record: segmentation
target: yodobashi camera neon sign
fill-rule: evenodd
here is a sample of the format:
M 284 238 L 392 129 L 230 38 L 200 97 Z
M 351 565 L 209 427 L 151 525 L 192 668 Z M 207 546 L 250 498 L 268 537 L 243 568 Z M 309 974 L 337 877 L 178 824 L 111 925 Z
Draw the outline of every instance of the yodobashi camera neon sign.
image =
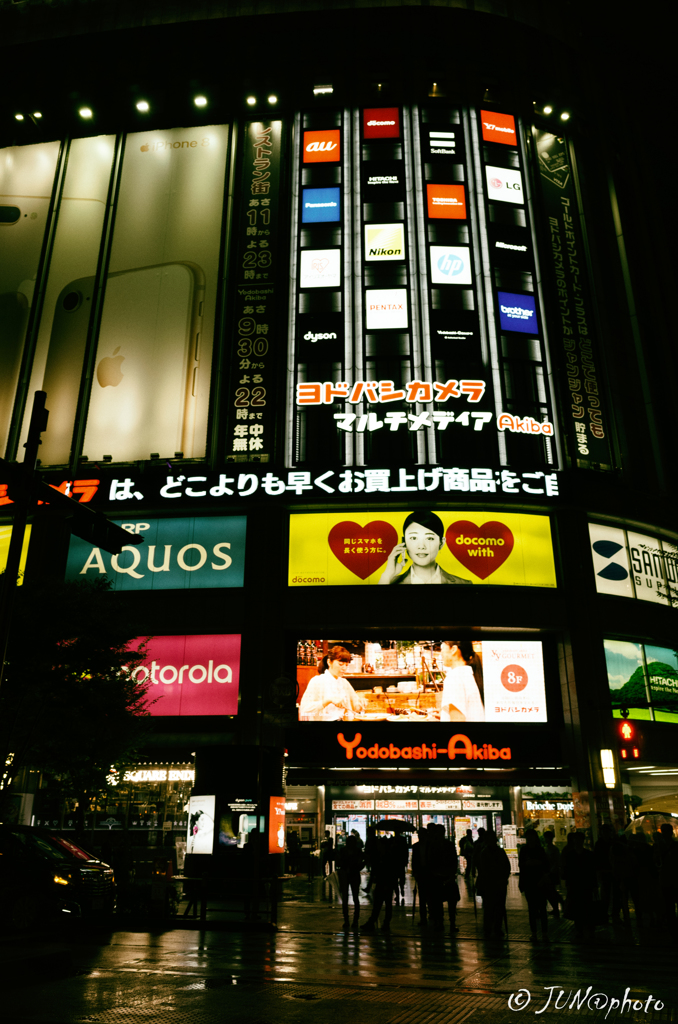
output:
M 362 742 L 362 733 L 356 733 L 353 739 L 346 739 L 343 733 L 337 733 L 337 741 L 345 751 L 346 760 L 360 759 L 383 760 L 437 760 L 444 757 L 453 762 L 457 756 L 463 757 L 467 760 L 511 760 L 511 747 L 498 748 L 486 743 L 481 745 L 473 743 L 465 734 L 453 734 L 446 746 L 439 746 L 435 743 L 399 747 L 391 743 L 387 746 L 376 743 L 369 745 L 369 741 Z

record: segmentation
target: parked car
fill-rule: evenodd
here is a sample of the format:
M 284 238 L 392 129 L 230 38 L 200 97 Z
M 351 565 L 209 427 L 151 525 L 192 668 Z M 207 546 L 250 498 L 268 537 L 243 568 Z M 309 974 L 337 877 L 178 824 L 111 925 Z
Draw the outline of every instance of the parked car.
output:
M 116 889 L 113 869 L 72 841 L 49 830 L 22 826 L 0 825 L 0 923 L 16 928 L 28 928 L 39 922 L 69 915 L 74 918 L 102 917 L 115 911 Z

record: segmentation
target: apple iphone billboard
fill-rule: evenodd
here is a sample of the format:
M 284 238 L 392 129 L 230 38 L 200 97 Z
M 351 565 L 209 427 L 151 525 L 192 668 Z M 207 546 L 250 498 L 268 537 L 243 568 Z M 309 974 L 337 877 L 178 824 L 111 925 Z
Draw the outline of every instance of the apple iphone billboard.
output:
M 62 197 L 60 201 L 43 307 L 28 393 L 44 389 L 48 395 L 49 418 L 39 454 L 44 465 L 66 464 L 70 456 L 85 354 L 88 328 L 94 297 L 95 274 L 99 257 L 107 198 L 115 150 L 115 135 L 75 139 L 70 142 Z M 26 440 L 33 403 L 27 402 L 20 445 Z
M 215 809 L 215 795 L 199 795 L 189 797 L 187 840 L 186 854 L 202 854 L 211 855 L 213 851 L 214 841 Z
M 85 454 L 92 460 L 110 454 L 114 461 L 148 459 L 153 451 L 165 456 L 180 450 L 185 457 L 203 457 L 205 450 L 225 173 L 229 128 L 222 125 L 130 134 L 127 138 L 85 438 Z
M 70 542 L 66 574 L 68 580 L 106 577 L 112 582 L 112 589 L 119 591 L 243 587 L 246 516 L 177 519 L 115 520 L 116 524 L 129 532 L 143 537 L 145 544 L 125 546 L 120 554 L 113 555 L 74 536 Z
M 27 146 L 15 146 L 0 150 L 0 452 L 4 453 L 20 370 L 26 332 L 49 209 L 59 151 L 59 141 Z
M 324 287 L 339 288 L 341 284 L 341 249 L 326 249 L 324 250 L 305 250 L 301 251 L 299 278 L 299 287 L 304 288 L 313 288 Z
M 547 721 L 542 643 L 538 641 L 463 640 L 450 631 L 448 638 L 435 640 L 327 641 L 327 654 L 319 658 L 315 673 L 307 664 L 298 666 L 299 721 L 414 722 L 496 722 L 516 724 Z
M 519 204 L 524 202 L 521 176 L 519 171 L 491 166 L 485 166 L 486 176 L 487 194 L 488 200 L 500 201 Z
M 391 289 L 381 290 L 370 289 L 365 292 L 366 314 L 366 330 L 407 328 L 408 323 L 407 298 L 408 294 L 406 289 Z
M 147 642 L 147 658 L 144 664 L 134 669 L 132 677 L 146 686 L 151 716 L 192 716 L 237 715 L 238 708 L 240 648 L 241 634 L 218 635 L 184 635 L 156 636 Z M 130 645 L 131 650 L 145 638 L 139 638 Z

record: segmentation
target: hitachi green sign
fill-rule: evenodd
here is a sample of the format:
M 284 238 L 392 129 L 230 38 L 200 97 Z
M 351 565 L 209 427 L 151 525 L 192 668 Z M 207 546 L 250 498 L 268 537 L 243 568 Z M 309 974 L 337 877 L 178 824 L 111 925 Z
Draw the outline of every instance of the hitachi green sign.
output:
M 119 555 L 112 555 L 75 537 L 71 538 L 66 574 L 68 580 L 95 578 L 105 574 L 112 582 L 115 590 L 180 589 L 243 587 L 246 527 L 246 516 L 234 517 L 120 520 L 115 521 L 120 527 L 144 537 L 144 544 L 125 546 Z

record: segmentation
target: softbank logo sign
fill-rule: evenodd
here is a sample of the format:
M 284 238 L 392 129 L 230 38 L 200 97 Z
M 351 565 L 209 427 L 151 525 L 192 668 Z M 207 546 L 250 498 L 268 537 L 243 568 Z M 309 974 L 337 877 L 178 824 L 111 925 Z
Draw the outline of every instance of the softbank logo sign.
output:
M 365 260 L 370 262 L 379 261 L 386 261 L 403 260 L 405 256 L 404 237 L 404 224 L 373 224 L 365 226 Z
M 400 112 L 398 107 L 393 108 L 367 108 L 363 110 L 363 134 L 365 139 L 380 138 L 400 138 Z
M 313 131 L 305 131 L 303 138 L 303 163 L 324 162 L 339 162 L 341 153 L 340 140 L 340 130 Z
M 428 215 L 430 219 L 467 219 L 464 185 L 443 185 L 427 184 L 427 199 Z
M 507 202 L 517 204 L 523 204 L 523 189 L 521 176 L 519 171 L 510 169 L 486 166 L 486 174 L 487 192 L 489 200 Z
M 514 331 L 536 335 L 538 331 L 535 300 L 533 296 L 498 291 L 498 296 L 500 315 L 500 325 L 502 330 Z
M 381 290 L 371 289 L 366 291 L 366 324 L 367 330 L 382 329 L 407 328 L 408 324 L 407 301 L 407 289 L 391 289 Z
M 482 127 L 482 136 L 484 141 L 497 142 L 513 146 L 517 146 L 517 141 L 514 116 L 510 115 L 481 110 L 480 115 Z
M 472 284 L 470 248 L 466 247 L 455 247 L 431 246 L 430 250 L 431 268 L 431 281 L 435 284 Z
M 336 288 L 340 287 L 341 275 L 341 249 L 328 249 L 326 250 L 302 250 L 300 262 L 299 284 L 301 288 L 322 287 L 329 287 Z
M 302 223 L 339 222 L 340 218 L 340 191 L 339 187 L 302 189 Z
M 149 709 L 152 716 L 236 715 L 238 710 L 239 667 L 241 638 L 239 634 L 201 635 L 161 636 L 152 638 L 147 644 L 148 656 L 146 662 L 132 671 L 132 676 L 137 682 L 146 684 L 149 698 L 154 702 Z M 140 638 L 132 643 L 133 647 L 142 642 Z

